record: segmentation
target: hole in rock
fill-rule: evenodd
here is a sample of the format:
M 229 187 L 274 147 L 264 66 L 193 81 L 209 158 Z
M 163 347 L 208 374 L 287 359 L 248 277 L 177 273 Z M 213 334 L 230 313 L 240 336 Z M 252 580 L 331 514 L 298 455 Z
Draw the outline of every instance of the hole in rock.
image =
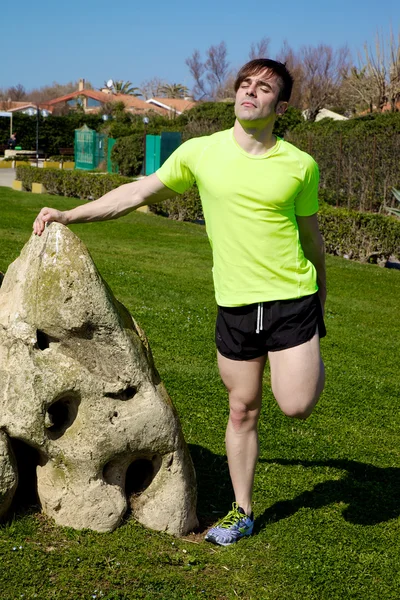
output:
M 50 347 L 50 343 L 56 342 L 60 341 L 56 338 L 49 336 L 44 332 L 40 330 L 37 330 L 36 335 L 37 340 L 36 344 L 36 348 L 43 351 L 44 350 Z
M 133 461 L 129 466 L 126 473 L 125 484 L 125 489 L 127 498 L 131 498 L 133 496 L 138 495 L 148 488 L 158 471 L 161 465 L 161 458 L 159 455 L 155 455 L 151 458 L 146 458 L 140 457 Z
M 1 287 L 4 277 L 4 275 L 1 271 L 0 273 L 0 287 Z
M 36 472 L 37 466 L 43 464 L 39 451 L 20 440 L 11 438 L 10 443 L 16 459 L 18 472 L 18 485 L 10 508 L 8 514 L 25 513 L 32 509 L 40 509 L 40 503 L 37 491 L 37 476 Z
M 125 401 L 132 399 L 136 394 L 137 393 L 137 389 L 135 387 L 131 386 L 119 392 L 115 393 L 106 393 L 105 396 L 109 398 Z
M 67 392 L 50 405 L 47 410 L 46 421 L 46 426 L 50 439 L 55 440 L 61 437 L 72 424 L 77 416 L 79 405 L 81 400 L 79 395 L 73 392 Z
M 48 348 L 49 348 L 49 338 L 43 331 L 37 330 L 37 346 L 40 350 L 44 350 Z

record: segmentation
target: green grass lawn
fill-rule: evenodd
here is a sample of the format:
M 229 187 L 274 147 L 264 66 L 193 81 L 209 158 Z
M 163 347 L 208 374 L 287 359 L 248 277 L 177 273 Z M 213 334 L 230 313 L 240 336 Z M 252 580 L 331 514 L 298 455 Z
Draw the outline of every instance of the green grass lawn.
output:
M 400 419 L 399 328 L 400 271 L 355 263 L 328 256 L 327 337 L 321 342 L 327 375 L 326 389 L 309 421 L 293 421 L 281 414 L 272 396 L 267 372 L 264 383 L 264 403 L 260 426 L 260 454 L 254 491 L 255 535 L 230 548 L 218 548 L 202 541 L 201 535 L 178 539 L 143 528 L 130 517 L 113 533 L 103 534 L 59 528 L 34 509 L 22 506 L 11 521 L 0 525 L 0 599 L 147 599 L 185 600 L 201 598 L 272 600 L 398 600 L 400 596 Z M 125 304 L 147 333 L 158 369 L 178 411 L 196 469 L 199 490 L 198 513 L 203 529 L 229 509 L 232 499 L 224 446 L 224 430 L 228 412 L 226 394 L 216 368 L 214 341 L 215 305 L 211 274 L 211 254 L 204 227 L 135 212 L 119 221 L 70 227 L 88 247 L 99 270 L 119 300 Z M 5 272 L 30 236 L 32 221 L 41 206 L 72 207 L 77 202 L 63 198 L 33 195 L 0 188 L 0 271 Z

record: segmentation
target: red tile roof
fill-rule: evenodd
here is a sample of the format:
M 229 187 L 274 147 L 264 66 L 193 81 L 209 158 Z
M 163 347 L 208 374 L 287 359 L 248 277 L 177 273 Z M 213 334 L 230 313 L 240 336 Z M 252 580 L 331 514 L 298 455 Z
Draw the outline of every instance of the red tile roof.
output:
M 36 110 L 37 108 L 52 111 L 52 107 L 50 107 L 48 103 L 42 103 L 38 104 L 30 102 L 24 101 L 26 102 L 13 102 L 11 103 L 13 106 L 7 109 L 8 111 L 13 113 L 16 112 L 20 112 L 24 110 L 29 108 L 33 108 Z
M 123 102 L 128 111 L 136 113 L 147 112 L 152 110 L 163 116 L 174 114 L 180 114 L 184 111 L 193 107 L 196 103 L 191 100 L 163 98 L 152 98 L 146 101 L 134 96 L 123 94 L 117 94 L 107 93 L 96 90 L 85 89 L 76 91 L 54 99 L 48 102 L 48 106 L 51 108 L 58 104 L 65 103 L 75 98 L 82 96 L 93 99 L 103 104 L 113 102 Z M 101 109 L 98 107 L 90 107 L 85 109 L 88 112 L 97 112 Z
M 50 101 L 49 105 L 54 106 L 58 104 L 65 103 L 75 98 L 82 96 L 93 99 L 103 104 L 113 102 L 123 102 L 128 110 L 132 112 L 146 112 L 150 110 L 154 110 L 160 114 L 164 114 L 169 111 L 155 106 L 156 105 L 150 107 L 146 101 L 134 96 L 122 94 L 112 94 L 94 90 L 87 90 L 85 89 L 76 91 Z M 89 107 L 86 112 L 98 112 L 99 107 Z
M 98 101 L 104 103 L 111 101 L 112 94 L 108 94 L 95 90 L 83 89 L 85 90 L 78 90 L 76 91 L 49 101 L 49 105 L 53 106 L 60 103 L 67 102 L 67 101 L 80 96 L 84 96 Z

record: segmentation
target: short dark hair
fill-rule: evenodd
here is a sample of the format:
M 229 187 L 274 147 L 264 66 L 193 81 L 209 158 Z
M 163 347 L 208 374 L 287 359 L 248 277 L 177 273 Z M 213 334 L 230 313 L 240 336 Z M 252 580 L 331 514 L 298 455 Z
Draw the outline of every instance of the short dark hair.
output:
M 236 93 L 244 80 L 251 76 L 255 75 L 266 69 L 277 76 L 280 80 L 281 88 L 278 101 L 289 101 L 291 94 L 294 80 L 291 74 L 287 69 L 286 64 L 270 59 L 261 58 L 252 60 L 245 64 L 239 71 L 236 78 L 234 88 Z

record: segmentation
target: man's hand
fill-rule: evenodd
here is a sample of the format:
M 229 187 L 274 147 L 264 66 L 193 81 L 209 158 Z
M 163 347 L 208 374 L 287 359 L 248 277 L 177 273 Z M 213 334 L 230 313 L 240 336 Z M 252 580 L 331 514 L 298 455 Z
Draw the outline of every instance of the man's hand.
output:
M 43 232 L 45 228 L 46 223 L 54 222 L 58 222 L 66 225 L 68 221 L 65 212 L 50 208 L 44 206 L 36 218 L 33 225 L 33 231 L 35 234 L 40 236 Z

